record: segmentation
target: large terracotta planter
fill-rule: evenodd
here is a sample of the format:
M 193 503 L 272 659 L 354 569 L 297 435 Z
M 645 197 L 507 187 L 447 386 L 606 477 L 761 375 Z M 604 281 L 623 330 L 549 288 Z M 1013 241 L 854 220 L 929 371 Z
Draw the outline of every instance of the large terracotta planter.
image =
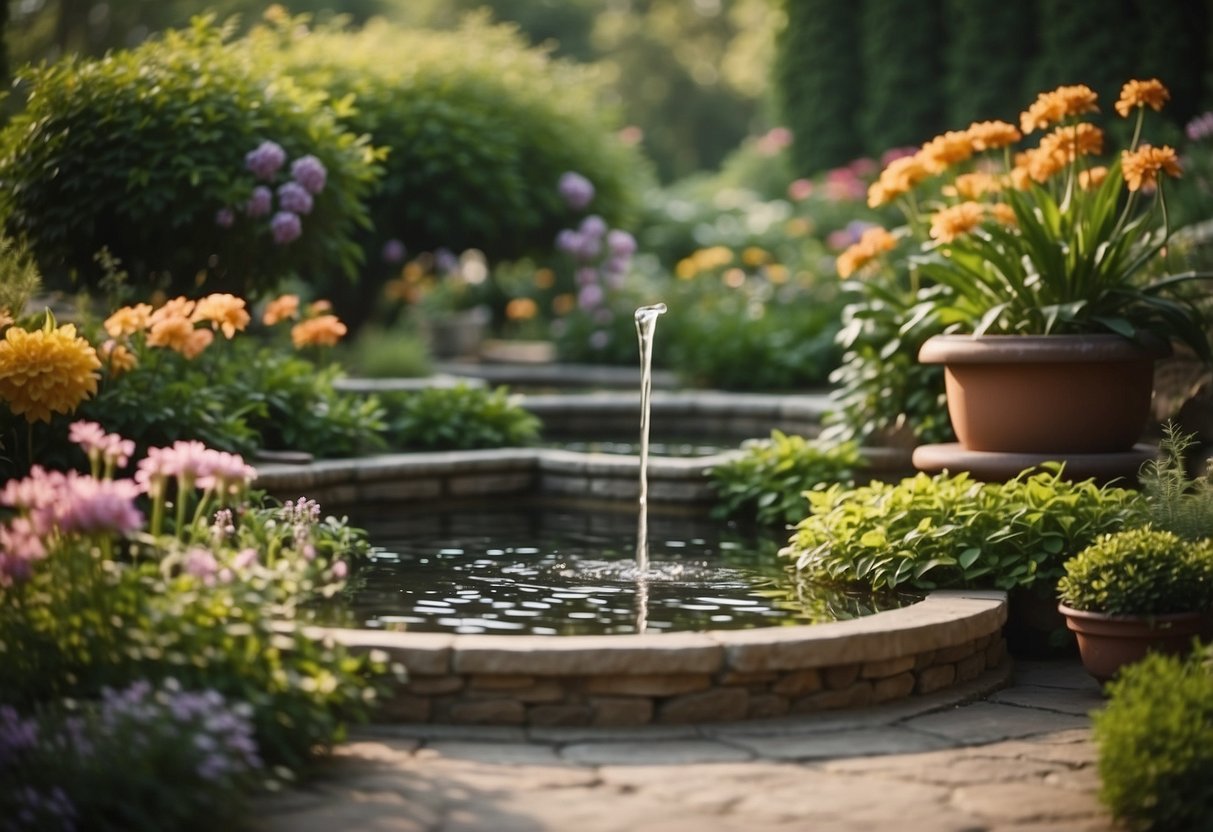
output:
M 1082 662 L 1086 670 L 1100 682 L 1108 682 L 1122 666 L 1141 660 L 1149 651 L 1184 656 L 1191 648 L 1194 637 L 1208 634 L 1208 616 L 1199 612 L 1151 616 L 1116 616 L 1077 610 L 1059 604 L 1058 609 L 1065 618 L 1067 627 L 1075 633 Z
M 952 425 L 962 447 L 971 451 L 1044 454 L 1051 453 L 1090 454 L 1130 451 L 1143 433 L 1149 414 L 1155 361 L 1170 352 L 1162 341 L 1145 345 L 1114 335 L 998 336 L 941 335 L 928 339 L 919 351 L 920 362 L 945 365 L 946 398 Z

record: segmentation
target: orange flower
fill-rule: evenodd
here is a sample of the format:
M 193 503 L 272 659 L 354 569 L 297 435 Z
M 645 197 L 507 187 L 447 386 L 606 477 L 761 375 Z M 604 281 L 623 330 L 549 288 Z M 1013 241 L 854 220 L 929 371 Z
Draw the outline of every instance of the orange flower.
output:
M 143 330 L 148 327 L 153 308 L 147 304 L 141 303 L 136 305 L 123 307 L 115 311 L 102 325 L 111 338 L 121 338 Z
M 292 319 L 298 316 L 300 300 L 298 295 L 292 294 L 284 294 L 268 303 L 263 313 L 262 321 L 267 326 L 272 326 L 285 319 Z
M 1086 85 L 1061 86 L 1051 92 L 1041 93 L 1036 100 L 1020 117 L 1020 127 L 1025 134 L 1037 129 L 1042 129 L 1067 117 L 1097 111 L 1097 95 Z
M 975 151 L 1000 148 L 1013 144 L 1022 138 L 1022 133 L 1014 125 L 1001 121 L 974 122 L 966 131 L 969 135 Z
M 227 339 L 231 339 L 237 331 L 244 331 L 250 320 L 244 299 L 225 293 L 214 293 L 199 300 L 193 314 L 193 321 L 210 321 L 213 329 L 221 329 Z
M 1107 166 L 1099 166 L 1086 170 L 1080 171 L 1078 177 L 1078 184 L 1083 189 L 1090 189 L 1099 187 L 1106 178 L 1108 171 Z
M 102 344 L 99 351 L 100 358 L 107 367 L 111 377 L 117 377 L 135 368 L 138 363 L 137 356 L 123 344 L 113 339 L 109 339 Z
M 325 346 L 333 346 L 348 332 L 346 327 L 335 315 L 321 315 L 300 322 L 292 327 L 291 332 L 292 343 L 297 348 L 316 345 Z
M 906 193 L 919 183 L 928 177 L 929 173 L 917 155 L 897 158 L 885 168 L 876 182 L 871 185 L 868 192 L 868 206 L 877 207 L 890 201 L 897 196 Z
M 917 156 L 920 163 L 929 174 L 939 174 L 952 165 L 967 160 L 973 155 L 974 145 L 970 134 L 966 131 L 948 131 L 923 145 Z
M 192 360 L 212 343 L 214 335 L 211 330 L 203 328 L 204 329 L 193 329 L 184 343 L 178 351 L 188 360 Z
M 929 233 L 930 237 L 944 243 L 951 242 L 959 236 L 970 231 L 981 223 L 984 217 L 983 207 L 977 202 L 966 202 L 941 210 L 934 215 Z
M 554 297 L 551 302 L 552 313 L 558 316 L 562 316 L 572 311 L 576 305 L 576 300 L 574 295 L 570 293 L 563 293 Z
M 149 323 L 153 324 L 165 319 L 177 317 L 191 318 L 197 303 L 182 296 L 178 297 L 167 301 L 150 315 Z
M 1103 131 L 1091 124 L 1086 122 L 1059 127 L 1041 139 L 1039 150 L 1042 154 L 1064 158 L 1067 165 L 1080 155 L 1100 155 L 1103 151 Z
M 1143 80 L 1129 80 L 1122 89 L 1119 100 L 1115 103 L 1115 108 L 1119 115 L 1127 118 L 1134 108 L 1149 106 L 1155 111 L 1160 111 L 1170 96 L 1168 89 L 1157 79 Z
M 1158 172 L 1162 171 L 1173 177 L 1180 177 L 1181 169 L 1175 150 L 1168 146 L 1157 147 L 1143 145 L 1136 151 L 1123 151 L 1121 157 L 1123 174 L 1130 191 L 1135 191 L 1156 185 Z
M 313 301 L 307 308 L 307 317 L 315 317 L 331 311 L 333 307 L 331 302 L 325 299 Z
M 533 277 L 533 282 L 536 288 L 543 289 L 551 288 L 555 283 L 555 274 L 553 270 L 549 268 L 544 267 L 537 269 Z
M 0 307 L 0 330 L 12 324 L 14 320 L 8 309 L 4 307 Z
M 184 354 L 195 330 L 193 322 L 187 317 L 183 315 L 162 317 L 151 324 L 148 334 L 147 341 L 148 346 L 168 348 Z
M 896 238 L 882 227 L 872 227 L 865 230 L 861 236 L 860 240 L 844 251 L 836 260 L 836 267 L 840 277 L 847 278 L 878 256 L 883 252 L 892 250 L 896 245 Z
M 1001 191 L 1001 184 L 997 177 L 989 173 L 981 172 L 972 172 L 957 176 L 951 189 L 954 194 L 966 200 L 975 200 L 985 194 Z
M 998 222 L 1003 225 L 1016 226 L 1018 222 L 1014 211 L 1010 205 L 1001 202 L 990 205 L 989 214 Z
M 538 308 L 536 302 L 530 298 L 514 298 L 509 301 L 505 308 L 505 313 L 508 320 L 527 320 L 533 318 L 538 313 Z

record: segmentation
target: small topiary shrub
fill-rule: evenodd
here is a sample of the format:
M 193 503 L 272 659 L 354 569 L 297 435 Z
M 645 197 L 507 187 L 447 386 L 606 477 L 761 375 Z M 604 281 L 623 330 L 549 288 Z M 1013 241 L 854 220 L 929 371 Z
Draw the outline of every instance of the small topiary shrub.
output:
M 462 450 L 519 446 L 533 443 L 538 435 L 540 420 L 514 403 L 505 388 L 490 390 L 460 384 L 447 388 L 429 388 L 415 392 L 382 395 L 382 403 L 387 412 L 387 429 L 385 436 L 390 447 L 408 450 Z
M 335 274 L 355 275 L 361 254 L 352 233 L 367 222 L 363 200 L 375 176 L 374 155 L 366 140 L 342 129 L 322 92 L 304 89 L 273 70 L 253 41 L 230 42 L 230 31 L 198 18 L 189 30 L 169 32 L 130 51 L 114 52 L 99 60 L 66 59 L 47 66 L 25 68 L 18 76 L 26 106 L 0 134 L 0 217 L 8 234 L 27 237 L 47 281 L 61 285 L 70 277 L 94 286 L 104 271 L 93 260 L 103 247 L 123 262 L 134 282 L 182 293 L 221 289 L 259 294 L 290 274 L 308 279 Z
M 1201 611 L 1213 608 L 1213 544 L 1208 541 L 1192 542 L 1172 533 L 1147 527 L 1125 530 L 1104 536 L 1064 564 L 1065 574 L 1057 584 L 1061 602 L 1072 609 L 1116 615 L 1159 615 Z
M 1153 653 L 1125 669 L 1108 687 L 1108 705 L 1093 714 L 1093 737 L 1098 746 L 1098 768 L 1102 783 L 1099 797 L 1123 823 L 1135 830 L 1202 832 L 1213 830 L 1213 755 L 1213 651 L 1206 649 L 1203 660 L 1198 656 L 1185 660 Z
M 1144 523 L 1144 500 L 1138 493 L 1119 488 L 1097 486 L 1090 480 L 1075 483 L 1062 479 L 1056 471 L 1022 475 L 1006 483 L 978 483 L 963 474 L 918 475 L 895 484 L 876 482 L 855 489 L 839 485 L 807 493 L 812 511 L 798 526 L 785 552 L 794 559 L 804 579 L 866 583 L 877 589 L 907 585 L 925 589 L 945 587 L 989 587 L 1007 590 L 1040 582 L 1050 586 L 1062 575 L 1062 563 L 1103 534 Z
M 794 435 L 788 435 L 776 430 L 769 439 L 747 442 L 743 456 L 712 468 L 710 474 L 718 502 L 713 511 L 714 516 L 722 518 L 739 516 L 753 518 L 764 524 L 792 524 L 804 518 L 809 508 L 804 492 L 837 483 L 850 485 L 864 464 L 854 443 L 824 444 Z

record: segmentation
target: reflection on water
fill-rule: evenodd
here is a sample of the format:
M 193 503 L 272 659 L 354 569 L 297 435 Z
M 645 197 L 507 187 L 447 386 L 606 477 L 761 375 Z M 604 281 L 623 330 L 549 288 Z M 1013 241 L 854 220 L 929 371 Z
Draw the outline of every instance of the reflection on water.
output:
M 638 620 L 649 633 L 803 624 L 851 618 L 913 602 L 906 596 L 873 597 L 869 592 L 821 588 L 797 591 L 784 574 L 785 564 L 776 553 L 785 540 L 698 518 L 649 516 L 649 570 L 641 574 L 634 563 L 636 513 L 614 510 L 500 505 L 438 514 L 351 516 L 352 523 L 366 528 L 378 549 L 372 561 L 358 568 L 339 609 L 328 609 L 326 618 L 364 627 L 415 631 L 506 634 L 613 634 L 638 632 Z

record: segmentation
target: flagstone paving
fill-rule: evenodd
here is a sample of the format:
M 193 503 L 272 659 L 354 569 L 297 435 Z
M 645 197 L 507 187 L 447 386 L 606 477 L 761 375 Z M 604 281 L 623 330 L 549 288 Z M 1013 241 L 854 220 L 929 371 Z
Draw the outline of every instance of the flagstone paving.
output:
M 1088 714 L 1103 703 L 1099 689 L 1075 661 L 1017 661 L 1010 685 L 989 695 L 989 678 L 963 689 L 871 709 L 742 723 L 620 729 L 559 729 L 389 725 L 366 726 L 338 748 L 320 778 L 306 786 L 258 801 L 257 828 L 263 832 L 328 832 L 347 829 L 393 832 L 785 832 L 895 829 L 902 832 L 1112 832 L 1117 829 L 1097 800 L 1098 780 Z

